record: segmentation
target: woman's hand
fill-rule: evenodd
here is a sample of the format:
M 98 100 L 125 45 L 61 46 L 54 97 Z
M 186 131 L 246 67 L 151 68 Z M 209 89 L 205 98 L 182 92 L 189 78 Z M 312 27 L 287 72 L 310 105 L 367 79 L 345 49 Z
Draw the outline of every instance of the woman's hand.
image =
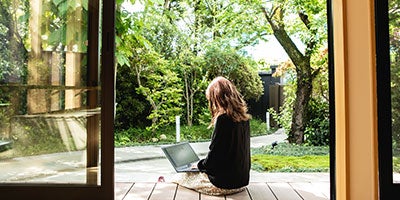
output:
M 198 162 L 194 163 L 191 164 L 191 169 L 197 169 L 198 168 L 197 164 L 198 166 Z

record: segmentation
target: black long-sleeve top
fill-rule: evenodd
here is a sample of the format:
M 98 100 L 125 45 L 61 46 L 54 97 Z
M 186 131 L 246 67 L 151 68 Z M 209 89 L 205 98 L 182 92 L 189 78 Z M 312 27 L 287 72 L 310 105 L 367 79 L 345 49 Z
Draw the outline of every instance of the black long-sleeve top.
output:
M 227 189 L 239 188 L 248 185 L 249 181 L 250 165 L 250 128 L 249 121 L 235 122 L 227 115 L 223 114 L 218 117 L 216 121 L 208 154 L 206 158 L 199 161 L 198 166 L 199 170 L 206 173 L 211 183 L 217 187 Z

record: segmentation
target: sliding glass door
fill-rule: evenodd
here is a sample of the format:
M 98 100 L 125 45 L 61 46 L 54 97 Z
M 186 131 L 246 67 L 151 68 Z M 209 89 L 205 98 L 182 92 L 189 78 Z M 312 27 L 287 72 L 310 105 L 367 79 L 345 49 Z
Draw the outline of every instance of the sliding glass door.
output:
M 34 199 L 113 199 L 113 148 L 114 76 L 102 76 L 102 74 L 114 74 L 113 43 L 114 17 L 114 1 L 88 0 L 0 0 L 0 142 L 0 193 L 2 198 L 17 199 L 27 197 Z M 107 20 L 101 20 L 101 16 L 107 16 Z M 101 13 L 102 7 L 108 8 Z

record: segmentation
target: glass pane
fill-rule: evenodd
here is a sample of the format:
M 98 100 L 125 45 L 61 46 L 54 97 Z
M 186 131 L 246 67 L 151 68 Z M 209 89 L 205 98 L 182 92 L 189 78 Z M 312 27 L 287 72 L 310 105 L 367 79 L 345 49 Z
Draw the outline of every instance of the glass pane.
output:
M 389 33 L 390 41 L 391 75 L 391 87 L 392 109 L 392 127 L 393 167 L 393 181 L 396 183 L 400 183 L 400 119 L 400 39 L 400 28 L 399 24 L 400 20 L 400 9 L 398 6 L 399 0 L 389 0 Z
M 0 1 L 0 127 L 0 183 L 71 183 L 99 185 L 99 135 L 100 131 L 99 80 L 87 77 L 98 77 L 97 66 L 88 66 L 88 0 L 49 1 L 37 0 L 12 0 L 8 1 Z

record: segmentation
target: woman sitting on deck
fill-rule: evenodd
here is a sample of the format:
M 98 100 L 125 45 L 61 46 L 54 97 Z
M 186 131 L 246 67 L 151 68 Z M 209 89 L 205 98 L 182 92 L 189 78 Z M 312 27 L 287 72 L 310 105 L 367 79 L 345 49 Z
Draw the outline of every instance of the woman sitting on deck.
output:
M 187 172 L 175 182 L 182 186 L 195 190 L 204 194 L 213 195 L 224 195 L 231 194 L 243 191 L 249 182 L 250 162 L 250 128 L 249 121 L 251 117 L 247 112 L 247 107 L 246 103 L 234 85 L 230 81 L 223 77 L 216 77 L 209 85 L 206 91 L 206 97 L 209 103 L 209 108 L 212 117 L 210 127 L 214 126 L 211 143 L 209 147 L 209 151 L 206 158 L 199 161 L 196 166 L 200 172 Z

